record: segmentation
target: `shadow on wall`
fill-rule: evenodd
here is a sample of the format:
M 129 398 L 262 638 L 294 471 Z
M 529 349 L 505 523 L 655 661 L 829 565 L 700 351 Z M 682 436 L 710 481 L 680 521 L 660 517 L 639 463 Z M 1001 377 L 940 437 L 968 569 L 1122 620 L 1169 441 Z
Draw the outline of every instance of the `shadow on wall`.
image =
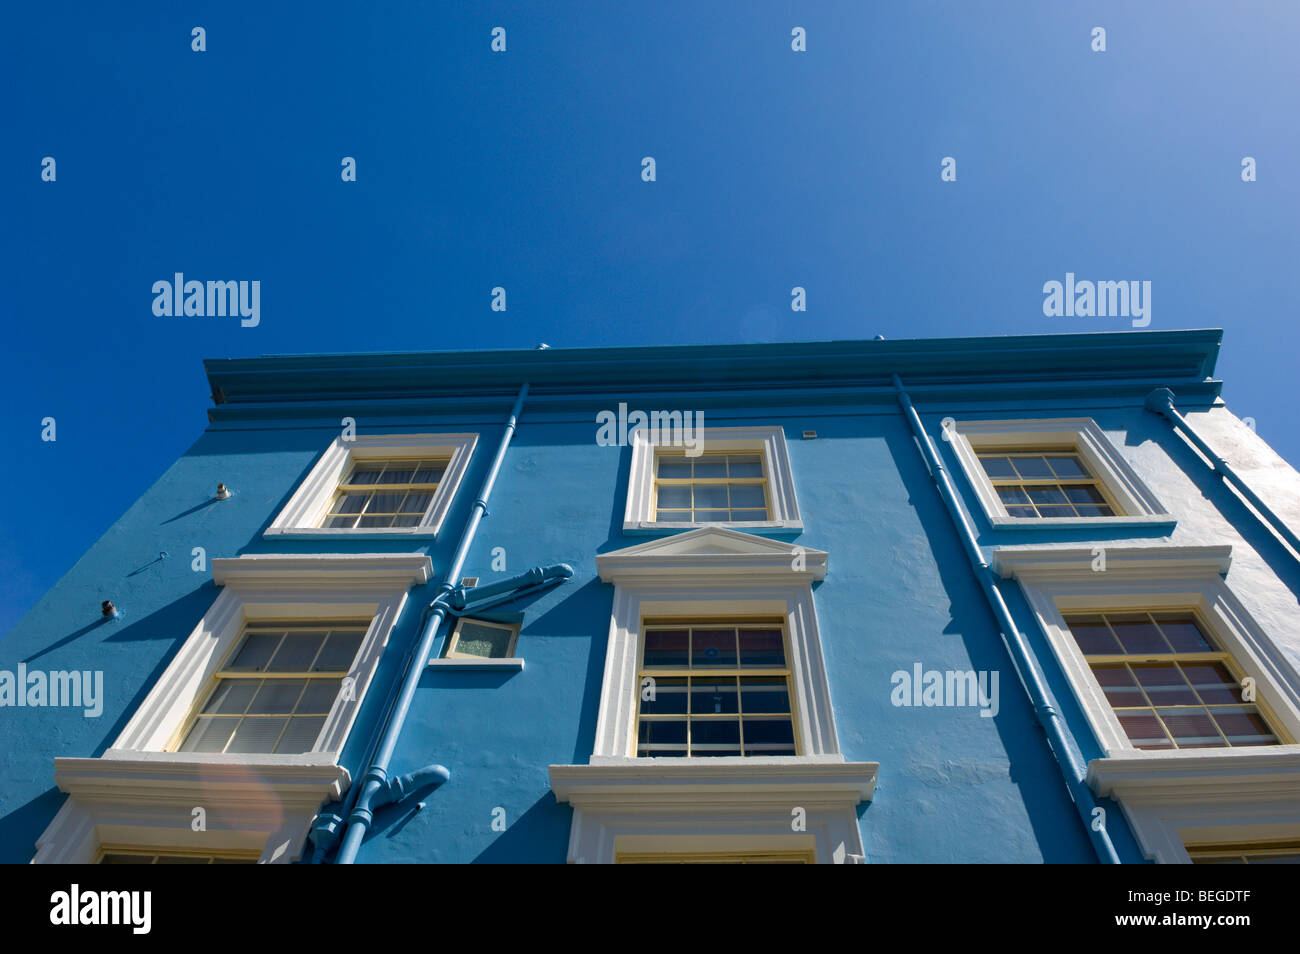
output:
M 953 771 L 970 785 L 1003 774 L 1019 792 L 1019 799 L 1033 832 L 1033 839 L 1045 863 L 1073 862 L 1096 857 L 1071 802 L 1069 792 L 1000 637 L 998 625 L 977 582 L 957 532 L 909 432 L 899 428 L 886 438 L 904 486 L 909 488 L 908 501 L 917 514 L 943 590 L 948 595 L 950 619 L 943 632 L 962 641 L 973 669 L 1001 672 L 1001 709 L 992 720 L 1008 762 L 982 765 L 967 761 L 944 763 L 919 753 L 894 770 L 908 773 L 907 785 L 917 791 L 940 782 L 949 785 Z M 1081 714 L 1066 719 L 1070 726 L 1080 726 Z M 1060 698 L 1060 685 L 1052 685 L 1050 690 Z
M 567 805 L 560 805 L 552 793 L 548 792 L 498 835 L 491 845 L 474 858 L 472 863 L 497 864 L 517 864 L 524 863 L 547 864 L 564 863 L 566 859 L 572 814 L 572 809 Z
M 27 864 L 36 852 L 35 840 L 44 830 L 57 812 L 66 796 L 55 787 L 51 787 L 22 806 L 6 812 L 6 803 L 0 801 L 0 812 L 5 812 L 0 818 L 0 864 Z
M 1136 446 L 1150 440 L 1163 449 L 1173 463 L 1180 468 L 1208 503 L 1212 505 L 1292 592 L 1300 599 L 1300 567 L 1286 546 L 1271 529 L 1266 526 L 1234 488 L 1221 476 L 1210 468 L 1188 441 L 1155 414 L 1150 412 L 1143 414 L 1141 426 L 1132 426 L 1126 432 L 1126 446 Z
M 612 614 L 613 587 L 595 578 L 588 581 L 528 624 L 526 631 L 530 637 L 552 638 L 559 637 L 576 637 L 589 639 L 590 643 L 579 718 L 571 762 L 575 764 L 587 764 L 593 751 L 608 640 L 608 621 Z M 591 632 L 593 619 L 601 621 L 596 632 Z

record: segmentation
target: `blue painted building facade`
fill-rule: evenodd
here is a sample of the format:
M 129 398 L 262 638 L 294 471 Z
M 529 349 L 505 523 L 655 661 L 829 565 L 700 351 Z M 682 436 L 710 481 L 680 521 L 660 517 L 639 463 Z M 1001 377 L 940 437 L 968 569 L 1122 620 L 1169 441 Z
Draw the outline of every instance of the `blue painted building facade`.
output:
M 1300 574 L 1291 527 L 1300 526 L 1300 477 L 1221 402 L 1217 330 L 802 344 L 278 357 L 207 362 L 214 402 L 203 434 L 0 643 L 0 672 L 12 674 L 0 714 L 0 850 L 8 863 L 169 858 L 380 863 L 749 860 L 840 862 L 1172 862 L 1294 852 L 1300 841 Z M 328 706 L 279 737 L 285 751 L 199 751 L 194 725 L 226 678 L 256 627 L 325 631 L 343 619 L 360 627 Z M 770 745 L 729 756 L 730 729 L 704 723 L 736 704 L 693 688 L 691 741 L 701 750 L 641 747 L 673 727 L 646 727 L 648 713 L 673 710 L 688 676 L 663 649 L 650 666 L 647 633 L 727 625 L 775 630 L 790 717 L 743 725 Z M 339 483 L 365 487 L 358 463 L 423 460 L 439 480 L 407 513 L 346 527 Z M 1170 642 L 1100 651 L 1082 633 L 1130 633 L 1139 613 Z M 694 629 L 692 666 L 735 665 L 720 654 Z M 1152 675 L 1176 655 L 1192 689 L 1175 690 Z M 94 715 L 63 673 L 103 682 Z M 1212 701 L 1206 673 L 1219 664 L 1239 686 Z M 476 598 L 490 585 L 562 563 L 492 598 Z M 1206 645 L 1174 645 L 1179 626 L 1199 628 Z M 1022 473 L 1036 453 L 1055 489 Z M 1137 674 L 1127 697 L 1110 682 L 1117 670 Z

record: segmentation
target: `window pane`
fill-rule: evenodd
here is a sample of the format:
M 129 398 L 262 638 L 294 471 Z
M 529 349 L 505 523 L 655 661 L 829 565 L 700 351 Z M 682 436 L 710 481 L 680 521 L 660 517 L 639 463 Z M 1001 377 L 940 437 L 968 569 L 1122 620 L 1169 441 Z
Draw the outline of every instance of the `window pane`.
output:
M 684 630 L 650 630 L 645 635 L 644 664 L 646 668 L 687 666 L 688 660 L 688 632 Z
M 269 679 L 264 681 L 247 709 L 250 713 L 265 714 L 287 714 L 292 712 L 305 686 L 306 680 L 283 680 Z
M 1213 717 L 1232 746 L 1267 745 L 1276 743 L 1277 739 L 1258 712 L 1252 706 L 1238 708 L 1217 708 L 1212 711 Z
M 1108 505 L 1075 504 L 1079 517 L 1104 517 L 1115 516 L 1114 510 Z
M 1115 708 L 1126 708 L 1141 707 L 1147 704 L 1133 676 L 1125 665 L 1094 665 L 1092 669 L 1110 705 Z
M 737 661 L 736 636 L 734 629 L 693 629 L 692 634 L 692 666 L 699 668 L 734 667 Z
M 261 717 L 245 717 L 241 722 L 226 750 L 231 753 L 272 753 L 287 721 L 284 717 L 275 718 Z
M 297 717 L 291 718 L 275 751 L 280 754 L 296 754 L 310 751 L 325 722 L 324 717 Z
M 717 510 L 698 510 L 694 513 L 696 522 L 727 522 L 731 520 L 731 512 L 725 509 Z
M 669 522 L 681 522 L 688 523 L 693 521 L 693 515 L 691 510 L 667 510 L 661 509 L 657 511 L 656 519 L 660 521 Z
M 330 517 L 324 525 L 328 528 L 354 528 L 357 518 L 350 516 L 344 517 Z
M 1204 703 L 1212 705 L 1238 704 L 1242 702 L 1240 686 L 1223 665 L 1218 663 L 1183 663 L 1182 667 L 1185 675 Z
M 742 711 L 748 714 L 778 712 L 791 712 L 787 685 L 784 677 L 741 678 L 741 695 Z
M 352 484 L 369 485 L 378 484 L 384 466 L 383 463 L 357 464 L 350 478 L 346 482 Z
M 1068 500 L 1063 491 L 1056 487 L 1031 487 L 1027 487 L 1027 493 L 1034 504 L 1058 505 L 1067 504 Z
M 1070 502 L 1078 504 L 1091 504 L 1104 503 L 1105 499 L 1094 485 L 1064 485 L 1062 488 Z
M 1102 616 L 1078 616 L 1065 619 L 1070 632 L 1084 654 L 1089 655 L 1117 654 L 1123 652 L 1122 648 L 1110 631 Z
M 638 732 L 638 742 L 642 745 L 662 745 L 670 747 L 685 747 L 687 738 L 686 722 L 682 720 L 641 720 Z
M 785 663 L 784 643 L 782 629 L 741 629 L 740 634 L 740 643 L 741 665 L 745 667 L 783 667 Z
M 733 510 L 731 513 L 731 522 L 758 521 L 767 521 L 767 514 L 766 510 Z
M 1216 651 L 1215 647 L 1211 645 L 1191 616 L 1182 616 L 1180 617 L 1158 617 L 1157 622 L 1176 652 L 1185 653 L 1208 652 Z
M 1087 477 L 1091 476 L 1077 456 L 1051 456 L 1045 459 L 1057 477 L 1067 478 Z
M 416 470 L 412 482 L 419 484 L 432 484 L 440 482 L 445 472 L 445 466 L 439 466 L 431 464 L 424 464 Z
M 729 458 L 729 474 L 733 477 L 763 477 L 761 456 L 757 455 L 736 455 Z
M 1116 713 L 1118 719 L 1130 740 L 1137 749 L 1170 749 L 1174 747 L 1151 709 Z
M 691 683 L 691 714 L 717 714 L 738 712 L 738 698 L 736 678 L 708 679 L 692 678 Z
M 763 485 L 730 485 L 730 504 L 733 509 L 741 508 L 748 509 L 765 509 L 765 499 Z
M 345 672 L 349 670 L 359 650 L 364 634 L 359 632 L 332 632 L 313 666 L 313 671 L 330 671 Z
M 667 509 L 689 509 L 691 505 L 691 486 L 660 486 L 658 490 L 658 506 Z
M 225 668 L 229 671 L 262 671 L 269 661 L 281 638 L 281 633 L 254 633 L 247 634 L 245 641 L 233 659 Z
M 394 519 L 392 516 L 363 516 L 358 519 L 356 526 L 358 528 L 388 528 L 393 525 Z
M 658 458 L 658 476 L 671 479 L 690 479 L 692 470 L 691 460 L 683 456 L 661 455 Z
M 732 756 L 740 756 L 739 739 L 739 720 L 700 719 L 691 721 L 691 751 L 693 755 Z
M 694 469 L 693 474 L 695 478 L 718 478 L 727 476 L 727 465 L 726 458 L 722 456 L 701 456 L 694 459 Z
M 178 750 L 184 752 L 221 752 L 225 747 L 239 719 L 199 717 Z
M 699 509 L 724 509 L 728 507 L 728 489 L 726 485 L 694 485 L 694 508 Z
M 644 678 L 654 680 L 647 686 L 643 678 L 640 689 L 641 697 L 640 710 L 643 715 L 672 714 L 685 714 L 687 710 L 687 679 L 683 677 L 673 677 L 658 676 Z
M 1012 457 L 1012 462 L 1021 477 L 1027 479 L 1037 479 L 1050 478 L 1054 476 L 1050 468 L 1042 457 Z
M 1171 650 L 1155 626 L 1145 614 L 1114 614 L 1107 617 L 1126 652 L 1132 654 L 1169 654 Z
M 219 683 L 217 688 L 204 706 L 202 711 L 206 713 L 223 714 L 243 714 L 259 685 L 258 680 L 224 679 Z
M 1197 747 L 1223 747 L 1227 744 L 1220 736 L 1214 723 L 1203 710 L 1157 710 L 1168 730 L 1180 748 Z
M 341 680 L 329 679 L 313 679 L 308 684 L 298 701 L 294 712 L 298 714 L 327 716 L 338 697 L 341 687 Z
M 422 515 L 428 508 L 433 496 L 431 493 L 411 493 L 406 496 L 401 505 L 400 512 L 408 514 L 418 514 Z
M 326 636 L 326 631 L 292 632 L 286 636 L 266 671 L 289 672 L 301 672 L 309 669 Z
M 456 654 L 487 658 L 502 658 L 506 657 L 512 635 L 510 630 L 486 626 L 467 621 L 462 621 L 455 647 Z
M 405 494 L 377 493 L 372 495 L 370 503 L 366 510 L 366 515 L 383 514 L 389 514 L 397 512 Z
M 1008 517 L 1020 517 L 1037 518 L 1038 514 L 1033 507 L 1029 507 L 1007 506 Z
M 378 482 L 382 484 L 411 483 L 415 470 L 414 464 L 410 462 L 393 462 L 388 465 Z
M 1008 458 L 1004 457 L 981 457 L 980 461 L 987 475 L 992 479 L 1015 479 L 1017 475 Z
M 362 511 L 366 502 L 370 495 L 366 493 L 347 493 L 340 496 L 333 506 L 333 512 L 340 514 L 357 514 Z
M 744 723 L 744 745 L 746 754 L 785 755 L 794 755 L 795 751 L 792 722 L 788 719 L 761 719 L 745 718 Z
M 1146 692 L 1152 704 L 1157 706 L 1198 705 L 1198 699 L 1184 679 L 1177 666 L 1172 665 L 1141 665 L 1132 667 L 1134 674 Z
M 1029 503 L 1029 496 L 1024 490 L 1018 487 L 997 487 L 999 497 L 1004 504 L 1013 505 L 1023 505 Z

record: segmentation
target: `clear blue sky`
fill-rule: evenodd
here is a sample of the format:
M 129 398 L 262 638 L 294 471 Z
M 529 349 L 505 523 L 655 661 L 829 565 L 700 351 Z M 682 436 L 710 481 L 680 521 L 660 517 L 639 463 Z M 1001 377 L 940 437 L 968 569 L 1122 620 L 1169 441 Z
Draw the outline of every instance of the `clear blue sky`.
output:
M 405 3 L 324 3 L 51 3 L 11 5 L 0 41 L 4 144 L 0 152 L 0 318 L 3 322 L 0 632 L 11 626 L 203 430 L 208 399 L 202 358 L 330 351 L 647 344 L 1035 333 L 1125 329 L 1125 318 L 1044 318 L 1042 284 L 1072 271 L 1081 278 L 1152 281 L 1152 329 L 1224 327 L 1224 399 L 1292 462 L 1300 461 L 1295 409 L 1300 226 L 1300 4 L 1293 2 L 771 2 Z M 153 316 L 151 285 L 180 271 L 190 278 L 261 280 L 261 323 Z M 491 287 L 507 288 L 508 312 L 489 310 Z M 357 158 L 358 182 L 340 181 L 341 157 Z M 1241 182 L 1241 157 L 1256 157 L 1259 181 Z M 807 288 L 808 312 L 790 311 L 792 286 Z M 957 182 L 940 182 L 941 157 L 957 158 Z M 40 420 L 56 417 L 58 442 L 41 443 Z M 490 51 L 492 27 L 507 28 L 507 53 Z M 656 157 L 657 182 L 641 181 L 641 157 Z M 791 51 L 792 27 L 807 29 L 807 53 Z M 207 52 L 191 51 L 191 27 L 205 27 Z M 1107 52 L 1091 51 L 1092 27 L 1107 29 Z M 41 182 L 42 157 L 56 158 L 57 181 Z

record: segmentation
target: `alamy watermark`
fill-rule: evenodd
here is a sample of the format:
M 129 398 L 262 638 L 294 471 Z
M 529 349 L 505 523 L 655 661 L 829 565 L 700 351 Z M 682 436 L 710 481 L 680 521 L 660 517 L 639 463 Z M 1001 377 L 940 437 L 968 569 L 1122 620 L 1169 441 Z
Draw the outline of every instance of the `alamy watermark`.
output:
M 604 409 L 596 414 L 595 422 L 598 426 L 595 443 L 600 446 L 626 446 L 633 441 L 638 433 L 644 433 L 650 442 L 658 446 L 679 446 L 685 448 L 686 457 L 697 457 L 703 453 L 703 411 L 629 411 L 626 402 L 620 402 L 617 412 Z
M 153 315 L 161 317 L 241 317 L 241 327 L 256 327 L 260 322 L 260 281 L 185 281 L 182 273 L 174 273 L 174 281 L 160 280 L 153 283 Z
M 103 671 L 28 671 L 25 663 L 19 663 L 16 672 L 0 669 L 0 707 L 83 707 L 85 718 L 98 718 L 103 712 Z
M 1147 327 L 1151 321 L 1151 281 L 1076 281 L 1074 272 L 1067 272 L 1064 283 L 1051 279 L 1041 287 L 1044 294 L 1043 312 L 1046 317 L 1119 317 L 1131 318 L 1133 327 Z
M 920 662 L 914 664 L 911 672 L 904 670 L 895 671 L 891 677 L 891 703 L 896 707 L 979 707 L 980 716 L 986 718 L 995 717 L 999 710 L 999 671 L 924 670 Z

